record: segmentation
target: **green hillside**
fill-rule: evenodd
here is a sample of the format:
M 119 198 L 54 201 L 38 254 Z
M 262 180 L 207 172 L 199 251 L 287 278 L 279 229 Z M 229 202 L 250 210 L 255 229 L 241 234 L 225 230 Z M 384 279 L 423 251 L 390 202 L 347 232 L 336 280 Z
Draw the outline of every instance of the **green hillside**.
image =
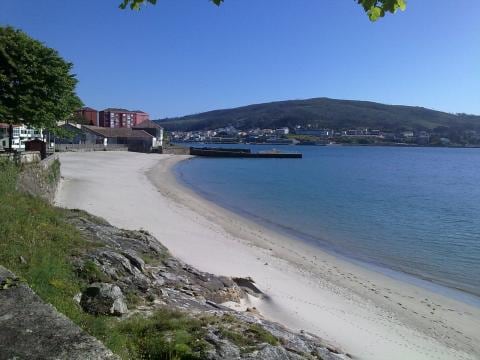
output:
M 461 114 L 452 114 L 419 107 L 395 105 L 387 105 L 373 102 L 331 99 L 327 98 L 314 98 L 312 99 L 283 101 L 252 105 L 230 109 L 216 110 L 182 117 L 158 120 L 157 121 L 168 130 L 182 130 L 186 131 L 212 129 L 231 125 L 239 129 L 260 128 L 273 128 L 285 126 L 293 127 L 297 125 L 305 126 L 309 124 L 313 127 L 342 129 L 363 127 L 374 128 L 382 130 L 426 130 L 441 127 L 448 127 L 452 129 L 473 129 L 480 130 L 480 116 Z

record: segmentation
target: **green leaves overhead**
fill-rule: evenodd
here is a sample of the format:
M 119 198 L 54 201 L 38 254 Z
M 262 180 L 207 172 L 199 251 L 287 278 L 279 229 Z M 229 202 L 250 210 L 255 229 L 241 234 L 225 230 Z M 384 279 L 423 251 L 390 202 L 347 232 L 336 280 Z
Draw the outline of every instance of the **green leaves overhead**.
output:
M 358 4 L 362 6 L 369 17 L 371 21 L 375 21 L 384 16 L 386 12 L 395 13 L 398 9 L 402 10 L 402 11 L 406 9 L 406 0 L 357 0 Z
M 158 0 L 122 0 L 124 1 L 120 4 L 120 8 L 123 9 L 127 8 L 128 6 L 133 10 L 139 10 L 142 4 L 143 5 L 145 3 L 149 3 L 153 5 L 155 5 L 157 1 Z
M 68 118 L 75 109 L 81 106 L 81 102 L 75 92 L 77 81 L 72 72 L 73 65 L 60 57 L 58 52 L 31 38 L 23 32 L 10 27 L 0 27 L 0 121 L 11 124 L 22 123 L 39 128 L 56 126 L 56 122 Z
M 384 16 L 386 12 L 395 13 L 399 9 L 403 11 L 406 9 L 406 0 L 354 0 L 362 6 L 369 17 L 371 21 L 375 21 Z M 123 0 L 119 7 L 122 9 L 129 7 L 133 10 L 139 10 L 142 5 L 148 3 L 155 5 L 157 2 L 157 0 Z M 225 0 L 209 0 L 218 6 L 222 4 Z
M 155 5 L 157 2 L 157 0 L 123 0 L 121 4 L 118 6 L 122 9 L 126 9 L 128 7 L 133 10 L 139 10 L 142 5 L 148 3 Z M 216 5 L 219 6 L 225 0 L 209 0 L 212 2 Z

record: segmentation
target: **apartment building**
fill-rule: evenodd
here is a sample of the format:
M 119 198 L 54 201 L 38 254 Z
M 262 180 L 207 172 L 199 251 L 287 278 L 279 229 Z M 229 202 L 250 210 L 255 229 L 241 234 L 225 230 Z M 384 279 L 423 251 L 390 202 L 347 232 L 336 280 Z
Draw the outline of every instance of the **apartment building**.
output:
M 95 125 L 100 127 L 117 128 L 131 128 L 141 123 L 149 120 L 149 114 L 139 110 L 130 111 L 130 110 L 119 108 L 108 108 L 103 110 L 98 113 L 98 125 Z
M 31 128 L 24 125 L 13 125 L 13 138 L 12 147 L 14 150 L 21 151 L 25 150 L 25 142 L 35 139 L 43 139 L 43 135 L 42 130 Z M 0 123 L 0 148 L 8 148 L 9 144 L 9 135 L 8 130 L 9 124 Z

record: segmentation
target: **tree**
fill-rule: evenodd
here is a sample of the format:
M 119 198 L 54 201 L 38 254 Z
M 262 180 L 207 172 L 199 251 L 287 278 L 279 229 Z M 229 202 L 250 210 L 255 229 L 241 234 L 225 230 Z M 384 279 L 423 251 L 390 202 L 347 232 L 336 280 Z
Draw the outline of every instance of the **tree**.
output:
M 361 5 L 369 17 L 371 21 L 375 21 L 384 16 L 387 12 L 394 13 L 399 9 L 405 10 L 406 6 L 406 0 L 354 0 L 360 5 Z M 128 7 L 133 10 L 138 10 L 144 4 L 149 3 L 155 5 L 157 2 L 157 0 L 123 0 L 121 4 L 120 3 L 120 8 L 124 9 Z M 218 6 L 222 4 L 225 0 L 211 0 L 214 4 Z
M 10 27 L 0 27 L 0 121 L 9 124 L 9 147 L 12 148 L 13 124 L 20 123 L 37 128 L 54 128 L 58 120 L 64 120 L 70 116 L 74 110 L 82 105 L 75 92 L 77 81 L 75 77 L 71 72 L 73 65 L 61 58 L 57 51 L 47 47 L 40 42 L 31 38 L 23 32 Z

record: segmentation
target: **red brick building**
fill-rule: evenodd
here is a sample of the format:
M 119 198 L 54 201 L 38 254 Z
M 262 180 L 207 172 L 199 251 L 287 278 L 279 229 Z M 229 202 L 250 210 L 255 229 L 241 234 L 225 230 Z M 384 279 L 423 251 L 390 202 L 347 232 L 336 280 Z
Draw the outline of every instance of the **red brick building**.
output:
M 121 108 L 108 108 L 98 112 L 97 110 L 87 107 L 76 110 L 75 115 L 86 120 L 86 125 L 90 125 L 108 128 L 131 128 L 141 123 L 149 120 L 149 114 L 139 110 L 132 111 Z
M 135 113 L 126 109 L 116 108 L 109 108 L 99 112 L 99 127 L 118 128 L 132 128 L 135 124 Z
M 98 126 L 99 116 L 99 115 L 98 111 L 92 108 L 88 107 L 84 107 L 74 112 L 76 116 L 77 117 L 82 118 L 87 121 L 87 125 L 91 125 Z
M 140 110 L 135 110 L 133 111 L 135 114 L 135 125 L 138 125 L 144 122 L 149 120 L 149 114 L 144 112 Z

